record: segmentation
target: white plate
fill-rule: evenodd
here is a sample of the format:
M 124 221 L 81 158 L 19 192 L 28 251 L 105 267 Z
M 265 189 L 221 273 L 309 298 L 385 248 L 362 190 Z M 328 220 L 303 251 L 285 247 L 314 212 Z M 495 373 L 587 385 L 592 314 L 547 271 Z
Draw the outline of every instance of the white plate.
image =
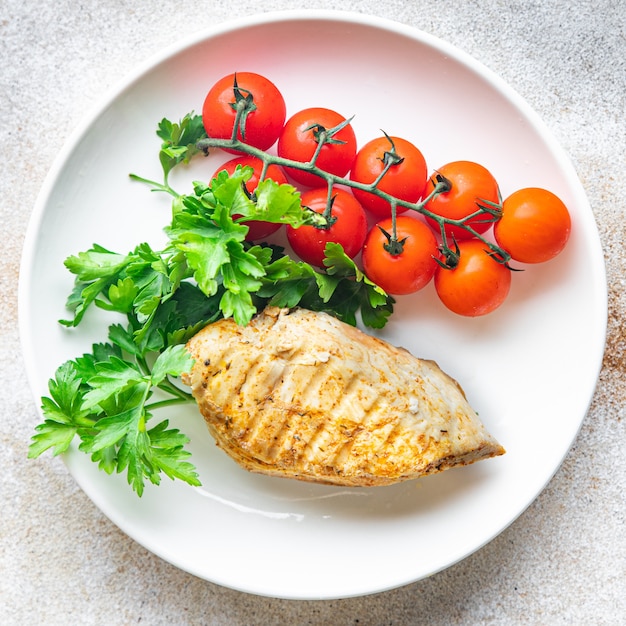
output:
M 105 318 L 93 310 L 78 329 L 66 330 L 57 324 L 73 281 L 62 260 L 96 243 L 124 252 L 145 239 L 158 246 L 169 214 L 169 199 L 127 179 L 129 172 L 159 178 L 157 123 L 164 116 L 174 120 L 200 108 L 211 82 L 235 70 L 259 71 L 274 80 L 286 97 L 289 114 L 311 105 L 326 106 L 355 117 L 354 127 L 362 144 L 381 130 L 410 138 L 423 150 L 431 168 L 456 159 L 476 160 L 488 166 L 499 179 L 504 195 L 522 186 L 545 186 L 561 196 L 572 211 L 573 233 L 565 253 L 550 263 L 515 274 L 509 301 L 493 315 L 477 319 L 456 318 L 436 301 L 432 287 L 399 301 L 395 316 L 381 335 L 420 356 L 434 359 L 461 383 L 486 425 L 507 449 L 506 456 L 397 486 L 357 490 L 313 485 L 252 475 L 239 468 L 215 448 L 193 406 L 173 416 L 173 421 L 193 439 L 191 446 L 204 486 L 197 489 L 167 480 L 138 499 L 122 478 L 101 474 L 86 456 L 73 450 L 64 457 L 70 471 L 85 492 L 116 525 L 149 550 L 186 571 L 219 584 L 252 593 L 293 599 L 328 599 L 378 592 L 418 580 L 459 561 L 498 535 L 533 501 L 556 471 L 575 438 L 592 397 L 600 367 L 606 328 L 606 280 L 598 234 L 588 202 L 569 160 L 533 111 L 501 80 L 461 51 L 418 30 L 376 18 L 345 13 L 302 11 L 257 16 L 222 25 L 169 50 L 132 76 L 77 130 L 54 165 L 37 201 L 25 246 L 20 287 L 20 324 L 29 379 L 36 397 L 47 393 L 47 382 L 59 364 L 106 338 Z M 174 187 L 182 191 L 192 178 L 211 175 L 218 155 L 173 178 Z

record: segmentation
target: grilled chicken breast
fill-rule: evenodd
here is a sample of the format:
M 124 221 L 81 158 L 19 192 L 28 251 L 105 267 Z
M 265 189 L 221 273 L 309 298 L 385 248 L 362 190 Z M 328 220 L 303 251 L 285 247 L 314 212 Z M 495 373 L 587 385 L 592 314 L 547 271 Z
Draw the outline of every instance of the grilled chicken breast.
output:
M 505 453 L 503 448 L 486 430 L 467 401 L 461 387 L 432 361 L 418 359 L 408 353 L 325 314 L 301 309 L 289 310 L 270 307 L 256 316 L 246 328 L 229 319 L 208 325 L 188 342 L 187 348 L 196 361 L 191 373 L 182 378 L 190 388 L 217 444 L 241 465 L 254 472 L 342 486 L 377 486 L 415 478 Z

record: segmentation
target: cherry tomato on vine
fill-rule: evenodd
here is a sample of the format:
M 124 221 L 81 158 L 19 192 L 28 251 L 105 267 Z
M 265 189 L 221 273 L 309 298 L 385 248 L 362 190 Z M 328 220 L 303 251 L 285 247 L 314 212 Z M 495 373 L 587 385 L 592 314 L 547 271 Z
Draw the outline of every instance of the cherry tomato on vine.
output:
M 296 113 L 288 119 L 279 137 L 277 151 L 281 157 L 304 163 L 309 162 L 317 150 L 321 134 L 343 124 L 346 124 L 333 135 L 329 142 L 322 146 L 316 165 L 324 171 L 342 177 L 348 174 L 356 153 L 356 137 L 352 127 L 343 116 L 331 109 L 315 107 L 305 109 Z M 306 171 L 286 167 L 287 174 L 296 182 L 309 187 L 318 187 L 326 182 L 321 177 Z
M 250 72 L 239 72 L 223 77 L 212 86 L 205 98 L 202 111 L 203 124 L 209 138 L 231 139 L 235 123 L 237 102 L 247 99 L 252 109 L 244 116 L 237 135 L 238 139 L 263 150 L 270 148 L 278 138 L 286 118 L 286 106 L 283 96 L 273 82 L 261 75 Z M 226 149 L 232 153 L 239 153 L 235 150 Z
M 455 161 L 442 166 L 431 175 L 426 185 L 424 197 L 432 192 L 438 181 L 438 176 L 443 176 L 451 185 L 450 190 L 439 194 L 425 205 L 426 209 L 437 215 L 451 219 L 457 220 L 465 218 L 479 210 L 481 205 L 489 203 L 499 205 L 499 191 L 497 181 L 488 169 L 477 163 L 470 161 Z M 493 219 L 489 212 L 470 219 L 466 222 L 478 233 L 484 233 L 492 226 Z M 460 226 L 452 225 L 446 225 L 445 229 L 447 236 L 453 235 L 457 241 L 469 239 L 473 236 Z M 434 219 L 426 218 L 438 234 L 441 228 Z
M 247 191 L 252 194 L 256 189 L 262 173 L 263 166 L 263 162 L 259 159 L 250 155 L 246 155 L 229 160 L 217 169 L 213 176 L 214 179 L 220 171 L 226 171 L 229 175 L 233 174 L 238 166 L 248 166 L 253 168 L 253 174 L 246 184 Z M 251 220 L 242 223 L 249 227 L 249 231 L 246 237 L 246 241 L 255 241 L 260 240 L 279 230 L 282 225 L 278 223 Z M 279 184 L 285 184 L 288 182 L 286 177 L 281 168 L 277 165 L 271 164 L 267 169 L 265 178 L 270 179 Z
M 377 185 L 378 189 L 404 201 L 414 203 L 419 201 L 425 189 L 428 173 L 425 159 L 421 151 L 409 141 L 401 138 L 382 136 L 367 143 L 358 151 L 350 173 L 351 180 L 365 184 L 371 184 L 379 177 L 388 163 L 393 163 Z M 388 202 L 372 193 L 353 188 L 353 193 L 367 211 L 378 217 L 387 217 L 391 215 L 391 208 Z M 398 206 L 396 214 L 406 212 L 406 208 Z
M 290 226 L 286 227 L 288 240 L 295 253 L 303 260 L 318 267 L 323 267 L 324 251 L 327 242 L 340 243 L 349 257 L 353 258 L 361 251 L 367 232 L 367 223 L 365 211 L 351 193 L 342 189 L 337 188 L 332 191 L 333 202 L 331 212 L 331 217 L 334 221 L 329 228 L 321 228 L 307 225 L 296 228 Z M 301 204 L 323 215 L 327 209 L 328 187 L 307 190 L 301 194 Z
M 363 269 L 367 277 L 392 295 L 404 295 L 416 292 L 424 287 L 431 281 L 438 265 L 435 259 L 438 255 L 438 246 L 436 238 L 431 229 L 422 221 L 407 215 L 396 216 L 396 252 L 391 246 L 395 245 L 390 241 L 393 231 L 392 218 L 384 219 L 370 229 L 363 247 L 362 256 Z
M 558 255 L 564 248 L 569 238 L 571 229 L 571 219 L 568 209 L 559 197 L 547 190 L 539 188 L 525 188 L 516 191 L 506 198 L 502 204 L 502 216 L 494 225 L 494 236 L 499 246 L 508 252 L 514 260 L 525 263 L 539 263 L 547 261 Z
M 511 270 L 488 254 L 488 249 L 481 241 L 475 239 L 458 242 L 459 256 L 458 264 L 452 269 L 448 269 L 438 266 L 435 272 L 434 283 L 437 294 L 444 305 L 450 310 L 459 315 L 473 317 L 487 314 L 498 308 L 505 300 L 510 290 L 511 278 Z

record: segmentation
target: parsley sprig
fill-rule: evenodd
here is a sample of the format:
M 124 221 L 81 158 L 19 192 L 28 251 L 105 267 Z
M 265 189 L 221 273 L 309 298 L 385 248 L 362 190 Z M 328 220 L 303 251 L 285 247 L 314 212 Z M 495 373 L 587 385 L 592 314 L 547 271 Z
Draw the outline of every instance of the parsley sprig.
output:
M 46 419 L 37 428 L 28 453 L 32 459 L 52 447 L 54 454 L 65 452 L 76 435 L 81 439 L 79 449 L 90 455 L 99 468 L 109 473 L 126 471 L 129 483 L 138 495 L 142 495 L 146 479 L 158 486 L 162 473 L 173 479 L 178 478 L 192 485 L 200 484 L 195 468 L 189 460 L 190 453 L 184 449 L 189 439 L 164 420 L 151 428 L 146 427 L 155 407 L 190 401 L 187 394 L 173 385 L 170 379 L 190 370 L 192 361 L 182 345 L 170 346 L 159 355 L 150 371 L 145 371 L 140 359 L 132 360 L 123 357 L 120 348 L 114 343 L 95 345 L 91 353 L 65 363 L 57 369 L 55 376 L 49 383 L 50 396 L 42 398 L 42 410 Z M 167 394 L 171 399 L 149 402 L 158 390 Z
M 169 184 L 169 173 L 178 165 L 188 163 L 199 151 L 196 146 L 203 133 L 201 118 L 190 114 L 177 123 L 162 119 L 156 131 L 162 142 L 159 158 L 163 171 L 163 182 L 151 181 L 132 174 L 132 178 L 173 196 L 171 221 L 164 229 L 169 241 L 162 250 L 154 250 L 147 241 L 126 252 L 116 252 L 97 244 L 64 260 L 66 269 L 75 276 L 75 285 L 67 300 L 69 316 L 59 322 L 70 329 L 79 326 L 92 307 L 107 311 L 116 319 L 109 324 L 107 342 L 92 345 L 92 351 L 62 364 L 49 382 L 48 391 L 41 404 L 44 421 L 36 427 L 28 453 L 32 459 L 50 449 L 54 455 L 65 453 L 76 438 L 80 449 L 108 474 L 125 472 L 130 487 L 141 497 L 148 482 L 158 485 L 163 475 L 199 486 L 200 479 L 185 447 L 189 439 L 176 428 L 171 428 L 167 419 L 154 423 L 156 410 L 194 401 L 176 380 L 194 365 L 183 344 L 207 323 L 231 317 L 242 326 L 266 306 L 301 307 L 330 313 L 350 324 L 356 324 L 358 315 L 367 327 L 382 328 L 393 310 L 394 300 L 364 275 L 338 244 L 327 244 L 324 271 L 288 257 L 279 246 L 246 242 L 247 220 L 261 220 L 293 225 L 318 224 L 323 216 L 302 206 L 299 192 L 291 185 L 279 185 L 270 179 L 261 181 L 252 197 L 244 187 L 253 173 L 250 167 L 239 168 L 233 175 L 222 172 L 208 184 L 196 181 L 190 194 L 178 194 Z

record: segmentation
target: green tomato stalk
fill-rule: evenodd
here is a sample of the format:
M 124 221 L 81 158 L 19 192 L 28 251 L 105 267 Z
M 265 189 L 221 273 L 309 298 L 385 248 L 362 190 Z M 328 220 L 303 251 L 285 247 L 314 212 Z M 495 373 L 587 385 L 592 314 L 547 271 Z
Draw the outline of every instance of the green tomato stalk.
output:
M 352 121 L 351 117 L 335 127 L 327 129 L 320 124 L 312 124 L 307 130 L 313 130 L 317 146 L 313 155 L 308 162 L 296 161 L 275 155 L 250 145 L 238 139 L 237 129 L 241 127 L 241 120 L 245 120 L 247 106 L 254 106 L 252 98 L 242 98 L 236 99 L 237 114 L 231 139 L 212 138 L 205 136 L 197 141 L 195 149 L 207 155 L 213 149 L 225 149 L 236 150 L 259 159 L 263 164 L 263 177 L 269 166 L 273 165 L 305 171 L 316 175 L 324 180 L 328 186 L 328 195 L 327 208 L 324 214 L 326 223 L 317 225 L 318 228 L 329 228 L 332 223 L 332 190 L 335 185 L 341 185 L 371 193 L 388 202 L 391 208 L 392 226 L 392 233 L 384 233 L 388 240 L 385 249 L 392 255 L 402 254 L 405 240 L 398 240 L 396 229 L 396 218 L 398 207 L 410 210 L 429 218 L 438 224 L 441 236 L 440 250 L 444 261 L 437 260 L 442 267 L 451 269 L 458 264 L 458 249 L 454 241 L 450 242 L 445 226 L 456 226 L 462 228 L 486 245 L 490 255 L 497 261 L 507 266 L 511 258 L 509 253 L 485 237 L 471 226 L 471 220 L 482 216 L 486 221 L 493 222 L 498 220 L 501 214 L 501 205 L 485 201 L 477 202 L 477 211 L 461 219 L 451 219 L 434 213 L 426 208 L 428 202 L 437 196 L 451 190 L 451 182 L 439 173 L 436 177 L 437 183 L 429 194 L 419 202 L 409 202 L 396 197 L 380 189 L 380 183 L 391 169 L 402 162 L 403 158 L 397 151 L 393 140 L 385 133 L 390 145 L 389 149 L 384 154 L 384 168 L 373 182 L 366 184 L 330 173 L 316 165 L 323 146 L 339 142 L 334 136 Z

